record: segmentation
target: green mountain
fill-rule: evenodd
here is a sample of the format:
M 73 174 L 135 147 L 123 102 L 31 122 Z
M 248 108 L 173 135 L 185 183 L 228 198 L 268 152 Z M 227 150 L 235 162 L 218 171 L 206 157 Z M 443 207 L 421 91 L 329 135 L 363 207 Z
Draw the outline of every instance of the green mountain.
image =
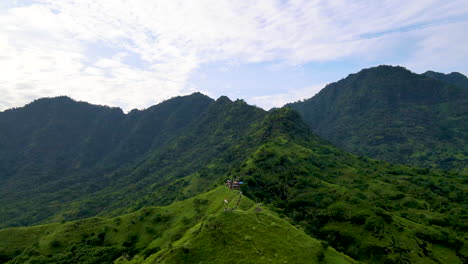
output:
M 301 263 L 305 261 L 311 263 L 356 263 L 350 258 L 337 252 L 326 243 L 316 240 L 267 209 L 223 186 L 198 196 L 163 207 L 147 207 L 136 212 L 114 218 L 92 218 L 63 223 L 0 230 L 0 259 L 7 263 L 114 263 L 152 263 Z M 230 204 L 224 206 L 223 199 L 229 199 Z
M 299 111 L 306 122 L 315 133 L 343 149 L 356 154 L 397 163 L 421 167 L 436 167 L 445 169 L 468 170 L 468 164 L 468 102 L 468 79 L 460 73 L 453 73 L 446 75 L 429 71 L 421 75 L 413 73 L 401 67 L 381 66 L 360 71 L 337 82 L 328 85 L 315 96 L 306 100 L 287 105 Z
M 25 127 L 30 128 L 14 141 L 2 140 L 9 148 L 1 162 L 8 173 L 0 178 L 0 223 L 4 229 L 0 231 L 0 254 L 2 259 L 11 263 L 235 263 L 352 263 L 353 259 L 367 263 L 466 263 L 468 256 L 466 228 L 468 219 L 466 174 L 455 170 L 450 172 L 426 168 L 413 168 L 360 157 L 344 152 L 314 134 L 298 112 L 287 107 L 267 112 L 239 100 L 234 102 L 225 97 L 214 100 L 200 94 L 172 99 L 143 111 L 133 111 L 125 115 L 120 110 L 78 102 L 65 98 L 39 100 L 25 107 L 0 113 L 0 124 L 10 126 L 11 135 Z M 227 178 L 243 179 L 242 190 L 244 197 L 221 186 Z M 99 154 L 87 153 L 93 148 L 100 149 L 101 145 L 106 150 Z M 229 200 L 228 208 L 238 208 L 233 211 L 223 209 L 223 199 Z M 105 117 L 114 112 L 116 117 L 110 120 Z M 30 149 L 38 151 L 41 155 L 32 155 Z M 43 225 L 28 227 L 12 227 L 38 224 Z M 39 103 L 39 110 L 29 108 Z M 79 161 L 80 166 L 67 167 Z M 32 118 L 40 109 L 42 114 Z M 61 102 L 61 107 L 51 107 Z
M 62 97 L 38 100 L 24 107 L 0 113 L 0 131 L 3 171 L 0 177 L 0 202 L 4 205 L 0 209 L 0 227 L 21 226 L 40 223 L 72 220 L 99 215 L 120 214 L 136 210 L 146 205 L 164 205 L 185 197 L 182 192 L 173 192 L 169 183 L 192 174 L 194 179 L 201 174 L 206 178 L 211 174 L 228 170 L 243 154 L 235 155 L 227 150 L 237 144 L 236 140 L 246 134 L 251 123 L 261 118 L 266 114 L 263 110 L 246 104 L 242 101 L 231 102 L 226 96 L 215 101 L 199 93 L 184 97 L 177 97 L 143 111 L 135 110 L 125 115 L 118 109 L 91 105 Z M 197 193 L 217 183 L 204 179 L 208 184 L 191 185 L 187 192 Z M 178 181 L 181 186 L 189 182 Z
M 423 74 L 423 75 L 436 80 L 455 85 L 461 87 L 468 88 L 468 78 L 462 74 L 457 72 L 453 72 L 449 74 L 445 74 L 432 71 L 428 71 Z
M 246 181 L 245 191 L 249 196 L 258 198 L 273 205 L 281 213 L 291 218 L 305 229 L 307 233 L 327 241 L 338 250 L 356 259 L 373 263 L 392 263 L 400 261 L 411 263 L 423 262 L 460 263 L 466 260 L 467 249 L 463 241 L 466 230 L 466 186 L 466 175 L 410 168 L 357 157 L 343 152 L 325 143 L 308 131 L 297 113 L 291 110 L 284 109 L 279 112 L 282 126 L 272 126 L 278 129 L 272 138 L 258 149 L 246 162 L 241 173 Z M 458 253 L 447 255 L 449 248 Z M 292 135 L 288 131 L 298 131 Z

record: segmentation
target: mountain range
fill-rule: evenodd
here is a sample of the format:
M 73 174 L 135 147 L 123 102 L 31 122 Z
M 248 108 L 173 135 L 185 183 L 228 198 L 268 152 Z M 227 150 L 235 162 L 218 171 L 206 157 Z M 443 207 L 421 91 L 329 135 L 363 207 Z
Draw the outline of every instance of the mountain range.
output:
M 401 67 L 381 66 L 360 71 L 326 87 L 313 98 L 268 111 L 224 96 L 214 100 L 200 93 L 174 98 L 144 110 L 133 110 L 126 114 L 121 109 L 78 102 L 66 97 L 39 99 L 23 107 L 0 112 L 0 226 L 0 262 L 18 263 L 356 263 L 465 263 L 468 259 L 467 232 L 467 111 L 468 93 L 467 78 L 459 73 L 445 74 L 430 72 L 415 74 Z M 223 186 L 226 179 L 242 179 L 241 192 Z

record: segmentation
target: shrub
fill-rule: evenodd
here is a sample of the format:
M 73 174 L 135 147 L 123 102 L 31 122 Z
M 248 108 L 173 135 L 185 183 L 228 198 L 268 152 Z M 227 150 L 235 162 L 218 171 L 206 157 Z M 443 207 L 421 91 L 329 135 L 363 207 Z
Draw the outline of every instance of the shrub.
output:
M 336 203 L 334 204 L 333 204 L 328 207 L 328 211 L 329 215 L 335 219 L 335 220 L 342 221 L 346 219 L 346 211 L 348 210 L 347 206 L 343 203 Z
M 323 251 L 320 251 L 317 256 L 317 260 L 318 258 L 319 263 L 323 262 L 324 258 L 325 260 L 325 255 Z
M 321 241 L 321 244 L 324 249 L 327 249 L 329 247 L 329 243 L 326 241 Z
M 377 234 L 384 228 L 385 224 L 385 222 L 381 217 L 377 216 L 369 216 L 371 217 L 367 218 L 365 223 L 364 228 L 369 231 L 371 231 Z
M 350 217 L 350 222 L 357 225 L 361 225 L 365 224 L 367 217 L 371 216 L 370 215 L 370 213 L 366 211 L 356 211 L 358 212 L 354 212 Z
M 160 247 L 156 247 L 154 248 L 146 248 L 142 253 L 142 255 L 146 258 L 156 253 L 162 249 Z
M 61 243 L 57 240 L 54 240 L 50 242 L 50 247 L 54 249 L 60 248 L 61 247 Z
M 391 223 L 393 222 L 392 215 L 387 212 L 384 210 L 380 208 L 376 208 L 375 211 L 376 215 L 381 217 L 386 223 Z
M 150 227 L 145 227 L 145 231 L 147 234 L 154 235 L 156 234 L 156 230 L 154 228 Z

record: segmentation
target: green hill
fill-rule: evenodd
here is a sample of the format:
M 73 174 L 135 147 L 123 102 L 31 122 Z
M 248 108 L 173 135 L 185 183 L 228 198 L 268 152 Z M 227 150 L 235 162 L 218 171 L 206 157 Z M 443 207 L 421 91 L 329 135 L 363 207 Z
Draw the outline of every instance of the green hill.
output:
M 258 135 L 268 135 L 268 139 L 242 165 L 239 173 L 246 182 L 244 191 L 249 197 L 269 204 L 281 214 L 287 216 L 303 227 L 306 233 L 329 242 L 334 248 L 358 260 L 371 263 L 455 263 L 465 263 L 468 256 L 468 248 L 466 243 L 467 197 L 466 175 L 455 172 L 449 173 L 442 171 L 412 168 L 359 157 L 345 153 L 333 147 L 311 133 L 295 111 L 285 107 L 270 114 Z
M 389 161 L 389 162 L 421 167 L 436 167 L 446 169 L 468 170 L 468 145 L 466 141 L 468 137 L 468 79 L 460 73 L 445 74 L 430 72 L 420 75 L 411 72 L 401 67 L 380 66 L 360 71 L 337 82 L 328 85 L 313 98 L 287 105 L 297 110 L 314 132 L 341 148 L 356 154 Z
M 300 229 L 293 226 L 265 208 L 244 197 L 239 196 L 238 191 L 232 191 L 223 186 L 192 198 L 163 207 L 147 207 L 133 213 L 113 218 L 93 218 L 64 223 L 0 230 L 0 260 L 7 264 L 20 263 L 114 263 L 177 263 L 332 263 L 355 263 L 352 259 L 337 252 L 326 244 L 308 236 Z M 224 199 L 231 201 L 227 206 L 229 210 L 225 212 Z M 241 197 L 238 207 L 236 206 L 238 198 Z

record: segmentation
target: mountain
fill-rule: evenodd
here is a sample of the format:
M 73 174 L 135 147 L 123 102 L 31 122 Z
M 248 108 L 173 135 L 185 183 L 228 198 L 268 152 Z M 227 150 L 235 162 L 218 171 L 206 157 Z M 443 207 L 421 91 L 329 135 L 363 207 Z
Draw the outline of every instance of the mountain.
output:
M 423 75 L 436 80 L 455 85 L 461 87 L 468 88 L 468 78 L 462 74 L 457 72 L 453 72 L 449 74 L 445 74 L 432 71 L 428 71 L 423 74 Z
M 239 173 L 246 182 L 243 192 L 252 199 L 270 204 L 279 214 L 290 219 L 301 226 L 308 234 L 326 241 L 337 250 L 357 260 L 372 263 L 466 263 L 468 250 L 464 235 L 466 231 L 466 187 L 466 174 L 425 169 L 412 168 L 401 165 L 392 165 L 385 162 L 359 157 L 343 152 L 311 133 L 296 111 L 286 108 L 273 111 L 266 119 L 256 136 L 267 138 L 264 142 L 242 165 Z
M 4 131 L 21 131 L 22 127 L 30 128 L 12 142 L 3 141 L 12 155 L 3 164 L 14 164 L 0 180 L 0 224 L 0 257 L 11 263 L 69 263 L 75 262 L 106 263 L 200 263 L 240 262 L 249 263 L 278 262 L 299 263 L 307 259 L 314 263 L 352 263 L 353 259 L 367 263 L 466 263 L 468 256 L 466 237 L 467 206 L 466 175 L 462 172 L 394 165 L 344 152 L 313 133 L 298 112 L 288 107 L 269 111 L 223 97 L 213 100 L 199 93 L 188 96 L 174 98 L 146 110 L 123 114 L 120 110 L 73 101 L 68 98 L 43 99 L 21 108 L 0 112 L 0 124 L 11 126 Z M 225 180 L 239 177 L 243 181 L 242 194 L 228 190 L 224 185 Z M 100 149 L 101 141 L 106 150 L 94 155 L 89 149 Z M 228 208 L 237 208 L 233 211 L 223 209 L 224 198 L 229 201 Z M 110 120 L 106 118 L 114 110 L 118 118 Z M 39 102 L 45 103 L 33 111 L 30 107 Z M 57 101 L 66 101 L 61 107 L 53 108 Z M 30 164 L 35 164 L 35 170 L 25 170 Z M 42 115 L 32 118 L 39 110 L 43 110 Z M 90 112 L 75 110 L 79 106 Z M 31 148 L 41 155 L 32 155 Z M 67 167 L 78 162 L 84 165 Z
M 350 258 L 337 252 L 326 244 L 308 236 L 299 228 L 295 227 L 266 208 L 257 204 L 243 196 L 236 207 L 239 193 L 231 191 L 226 187 L 219 187 L 211 191 L 183 201 L 174 203 L 165 207 L 147 207 L 136 212 L 114 218 L 92 218 L 70 222 L 23 228 L 12 228 L 0 230 L 0 260 L 9 264 L 24 263 L 113 263 L 153 263 L 297 263 L 305 261 L 327 263 L 357 263 Z M 226 198 L 233 201 L 228 205 L 229 211 L 225 212 L 222 200 Z
M 166 189 L 165 195 L 155 195 L 173 181 L 199 171 L 211 164 L 213 170 L 216 160 L 231 159 L 223 162 L 233 162 L 226 150 L 236 144 L 236 139 L 246 133 L 250 124 L 266 114 L 263 110 L 246 104 L 241 101 L 231 102 L 226 96 L 215 101 L 198 93 L 186 97 L 177 97 L 142 111 L 135 110 L 125 115 L 121 110 L 78 102 L 64 97 L 38 100 L 24 107 L 0 113 L 0 130 L 4 173 L 0 174 L 0 200 L 4 206 L 0 207 L 0 227 L 28 225 L 53 221 L 73 220 L 113 212 L 117 214 L 133 211 L 145 205 L 163 205 L 185 197 L 181 194 Z M 200 191 L 192 185 L 193 192 Z M 211 173 L 211 169 L 206 169 L 206 173 Z
M 299 111 L 306 122 L 314 132 L 341 148 L 356 154 L 397 163 L 421 167 L 436 167 L 445 169 L 468 170 L 468 164 L 468 102 L 468 79 L 460 73 L 443 74 L 432 72 L 427 72 L 421 75 L 413 73 L 401 67 L 381 66 L 360 71 L 337 82 L 328 85 L 315 96 L 306 100 L 287 105 Z

